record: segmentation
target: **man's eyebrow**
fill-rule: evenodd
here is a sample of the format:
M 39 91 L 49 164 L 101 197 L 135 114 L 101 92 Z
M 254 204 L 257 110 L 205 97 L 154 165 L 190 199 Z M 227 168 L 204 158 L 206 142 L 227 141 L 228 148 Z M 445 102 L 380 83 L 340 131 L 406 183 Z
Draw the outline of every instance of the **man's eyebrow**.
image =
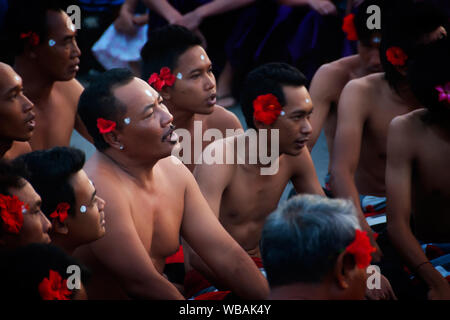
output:
M 17 85 L 11 88 L 6 91 L 5 91 L 4 95 L 6 96 L 13 92 L 17 91 L 21 91 L 22 90 L 22 86 L 21 85 Z
M 196 68 L 190 71 L 188 74 L 191 74 L 197 72 L 202 72 L 204 68 L 203 67 L 199 67 L 197 68 Z M 212 67 L 212 62 L 210 62 L 207 66 L 208 69 Z
M 31 208 L 32 209 L 40 208 L 42 204 L 42 199 L 37 199 L 39 200 L 36 200 L 33 204 Z
M 94 200 L 97 193 L 96 189 L 95 189 L 91 197 L 90 202 L 91 204 L 93 200 Z
M 293 114 L 290 115 L 307 115 L 312 113 L 313 112 L 313 108 L 312 107 L 309 111 L 301 110 L 297 110 L 291 113 Z
M 143 112 L 142 110 L 141 114 L 145 114 L 149 109 L 153 108 L 158 104 L 162 102 L 162 98 L 160 94 L 158 94 L 157 98 L 153 103 L 148 105 L 144 107 Z

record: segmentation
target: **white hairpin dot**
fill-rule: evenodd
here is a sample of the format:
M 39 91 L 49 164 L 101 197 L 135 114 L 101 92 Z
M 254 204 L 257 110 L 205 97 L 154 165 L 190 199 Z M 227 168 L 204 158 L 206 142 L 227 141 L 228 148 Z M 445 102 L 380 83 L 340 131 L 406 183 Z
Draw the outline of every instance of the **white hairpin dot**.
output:
M 128 117 L 124 119 L 124 123 L 127 125 L 130 124 L 130 118 Z
M 177 78 L 181 80 L 183 77 L 181 73 L 178 73 L 176 77 Z
M 285 111 L 281 111 L 280 115 L 283 116 L 285 115 Z
M 26 213 L 27 211 L 26 207 L 24 206 L 22 206 L 22 214 Z
M 80 212 L 85 213 L 87 210 L 86 206 L 82 205 L 81 204 L 80 211 Z
M 48 43 L 50 47 L 54 46 L 56 44 L 55 40 L 51 39 L 50 39 Z

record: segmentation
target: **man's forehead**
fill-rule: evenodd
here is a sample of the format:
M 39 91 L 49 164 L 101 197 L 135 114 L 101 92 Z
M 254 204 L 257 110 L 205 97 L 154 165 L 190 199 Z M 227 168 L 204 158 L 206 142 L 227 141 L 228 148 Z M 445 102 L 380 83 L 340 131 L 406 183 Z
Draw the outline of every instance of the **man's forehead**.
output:
M 176 69 L 184 70 L 185 73 L 190 72 L 196 69 L 204 67 L 212 63 L 211 62 L 207 54 L 201 46 L 197 45 L 190 48 L 180 55 L 177 62 Z
M 309 112 L 312 110 L 313 106 L 311 98 L 305 86 L 293 87 L 295 86 L 283 86 L 283 91 L 286 99 L 286 103 L 284 108 L 291 112 L 301 111 L 304 112 Z
M 155 103 L 159 97 L 158 91 L 156 91 L 146 82 L 141 79 L 135 77 L 132 81 L 125 85 L 113 89 L 113 93 L 116 99 L 120 101 L 126 106 L 129 111 L 139 112 L 142 110 L 139 110 L 150 104 Z
M 27 180 L 23 179 L 24 184 L 22 188 L 10 188 L 10 193 L 17 196 L 20 200 L 26 203 L 31 206 L 41 201 L 41 197 L 37 193 L 32 186 Z
M 9 66 L 5 64 L 1 63 L 0 66 L 0 92 L 3 93 L 6 91 L 8 91 L 13 88 L 21 85 L 22 83 L 22 78 Z
M 58 11 L 49 10 L 47 13 L 47 23 L 48 31 L 49 35 L 54 36 L 59 35 L 63 36 L 75 34 L 76 32 L 76 27 L 72 22 L 70 17 L 63 11 Z

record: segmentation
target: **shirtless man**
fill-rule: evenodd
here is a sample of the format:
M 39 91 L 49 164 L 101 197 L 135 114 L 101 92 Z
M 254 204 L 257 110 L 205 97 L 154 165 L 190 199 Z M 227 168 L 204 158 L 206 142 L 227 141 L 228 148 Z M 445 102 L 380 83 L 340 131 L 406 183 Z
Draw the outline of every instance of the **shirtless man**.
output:
M 450 212 L 448 205 L 450 198 L 450 174 L 448 167 L 450 160 L 450 67 L 448 60 L 450 53 L 449 39 L 447 38 L 422 49 L 410 63 L 408 69 L 408 77 L 412 90 L 425 108 L 395 118 L 391 123 L 388 136 L 387 153 L 386 178 L 388 233 L 392 243 L 411 271 L 424 280 L 429 288 L 428 299 L 450 299 L 450 287 L 448 281 L 437 271 L 424 254 L 420 244 L 429 243 L 450 243 Z
M 82 134 L 85 138 L 89 139 L 87 132 L 77 114 L 77 105 L 79 97 L 83 89 L 82 85 L 74 78 L 78 70 L 79 58 L 81 53 L 75 40 L 76 30 L 65 11 L 67 7 L 57 0 L 34 1 L 26 0 L 18 0 L 10 3 L 4 26 L 13 66 L 16 71 L 23 79 L 24 93 L 35 104 L 36 126 L 30 143 L 33 150 L 49 148 L 53 146 L 68 146 L 74 128 Z M 41 24 L 45 21 L 45 25 Z
M 446 22 L 439 19 L 440 15 L 428 10 L 428 3 L 417 2 L 402 6 L 384 15 L 382 30 L 382 38 L 380 48 L 380 57 L 385 73 L 378 73 L 350 81 L 343 90 L 339 103 L 337 125 L 333 151 L 331 158 L 331 176 L 330 183 L 332 192 L 335 197 L 346 198 L 351 198 L 355 203 L 362 228 L 370 233 L 371 238 L 373 233 L 362 212 L 380 214 L 385 212 L 385 181 L 386 147 L 388 128 L 391 121 L 394 117 L 407 113 L 419 107 L 419 103 L 412 93 L 405 77 L 407 56 L 413 54 L 414 48 L 419 42 L 431 42 L 447 33 L 442 26 Z M 375 253 L 375 261 L 379 260 L 381 252 Z
M 309 120 L 313 107 L 309 94 L 305 86 L 306 78 L 295 68 L 285 63 L 270 63 L 251 71 L 246 80 L 241 103 L 249 129 L 268 129 L 268 141 L 264 141 L 259 131 L 249 130 L 245 133 L 214 142 L 205 149 L 204 154 L 217 153 L 222 152 L 223 162 L 211 164 L 204 163 L 196 166 L 194 174 L 202 192 L 214 213 L 227 231 L 247 252 L 256 262 L 261 258 L 259 244 L 262 228 L 266 218 L 276 207 L 287 184 L 291 179 L 297 192 L 324 195 L 323 191 L 319 183 L 313 163 L 308 150 L 305 146 L 311 131 Z M 261 175 L 262 171 L 267 165 L 262 164 L 261 158 L 257 156 L 257 161 L 250 163 L 251 144 L 279 144 L 279 153 L 271 155 L 272 164 L 277 163 L 278 169 L 268 175 Z M 271 103 L 279 105 L 280 114 L 274 114 L 270 122 L 266 124 L 264 119 L 254 115 L 254 101 L 270 93 L 273 98 Z M 200 260 L 190 251 L 190 262 L 193 268 L 206 273 Z M 245 145 L 245 150 L 239 150 L 231 155 L 233 162 L 228 161 L 230 151 L 241 145 Z M 279 133 L 279 140 L 272 141 L 272 129 Z M 249 137 L 251 132 L 255 134 L 255 140 Z M 270 112 L 263 114 L 270 117 Z
M 173 117 L 176 128 L 185 130 L 177 131 L 185 140 L 186 136 L 194 137 L 194 122 L 201 123 L 202 129 L 202 135 L 209 128 L 219 129 L 224 137 L 227 129 L 243 129 L 237 117 L 231 112 L 220 106 L 216 105 L 216 82 L 212 70 L 212 64 L 201 44 L 201 39 L 192 32 L 181 26 L 171 25 L 161 28 L 151 33 L 147 43 L 142 50 L 143 64 L 143 79 L 147 80 L 153 74 L 159 74 L 162 67 L 168 67 L 175 78 L 173 85 L 166 85 L 160 90 L 160 94 Z M 194 159 L 198 158 L 201 151 L 211 142 L 202 140 L 202 150 L 194 149 L 194 139 L 191 139 L 191 158 L 183 162 L 192 172 L 195 166 Z M 154 88 L 158 84 L 153 83 Z
M 381 39 L 381 34 L 380 30 L 374 29 L 368 29 L 366 23 L 369 16 L 366 12 L 369 5 L 376 5 L 381 6 L 380 1 L 370 0 L 366 0 L 359 7 L 353 19 L 348 18 L 351 29 L 347 34 L 348 40 L 357 40 L 358 53 L 354 55 L 342 58 L 338 60 L 322 65 L 313 77 L 309 91 L 315 107 L 314 112 L 311 116 L 311 123 L 313 130 L 307 146 L 311 152 L 322 130 L 324 131 L 328 147 L 329 154 L 332 154 L 332 150 L 336 127 L 337 113 L 337 107 L 341 93 L 345 85 L 351 80 L 365 76 L 369 74 L 382 71 L 379 56 L 379 46 Z
M 238 296 L 251 299 L 264 299 L 268 293 L 268 284 L 245 252 L 230 236 L 215 218 L 189 170 L 174 157 L 169 157 L 178 139 L 171 125 L 173 118 L 162 102 L 161 96 L 143 80 L 134 77 L 130 70 L 114 69 L 103 74 L 84 91 L 79 101 L 79 112 L 93 139 L 97 150 L 86 165 L 86 171 L 95 184 L 99 194 L 108 204 L 104 212 L 108 219 L 108 231 L 103 238 L 80 248 L 75 253 L 94 273 L 88 292 L 90 298 L 114 299 L 127 298 L 156 299 L 183 299 L 183 295 L 163 276 L 165 258 L 178 251 L 180 234 L 223 282 L 228 284 Z
M 33 104 L 23 93 L 22 79 L 17 74 L 9 65 L 0 62 L 0 153 L 0 158 L 8 159 L 12 159 L 21 154 L 32 151 L 28 142 L 32 136 L 33 132 L 35 126 Z

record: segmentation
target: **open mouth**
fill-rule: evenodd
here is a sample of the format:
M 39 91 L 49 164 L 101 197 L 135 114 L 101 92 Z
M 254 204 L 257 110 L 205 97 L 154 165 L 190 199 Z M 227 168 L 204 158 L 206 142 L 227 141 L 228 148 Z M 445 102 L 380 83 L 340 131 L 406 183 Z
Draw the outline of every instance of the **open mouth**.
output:
M 168 142 L 172 144 L 176 144 L 178 141 L 178 135 L 174 132 L 175 128 L 176 127 L 172 124 L 170 124 L 170 128 L 169 129 L 163 136 L 161 140 L 163 142 Z
M 35 117 L 34 113 L 31 113 L 25 120 L 25 122 L 29 127 L 34 128 L 35 126 Z
M 207 101 L 207 102 L 209 106 L 213 106 L 215 105 L 217 101 L 216 95 L 215 93 L 211 95 L 210 96 Z

